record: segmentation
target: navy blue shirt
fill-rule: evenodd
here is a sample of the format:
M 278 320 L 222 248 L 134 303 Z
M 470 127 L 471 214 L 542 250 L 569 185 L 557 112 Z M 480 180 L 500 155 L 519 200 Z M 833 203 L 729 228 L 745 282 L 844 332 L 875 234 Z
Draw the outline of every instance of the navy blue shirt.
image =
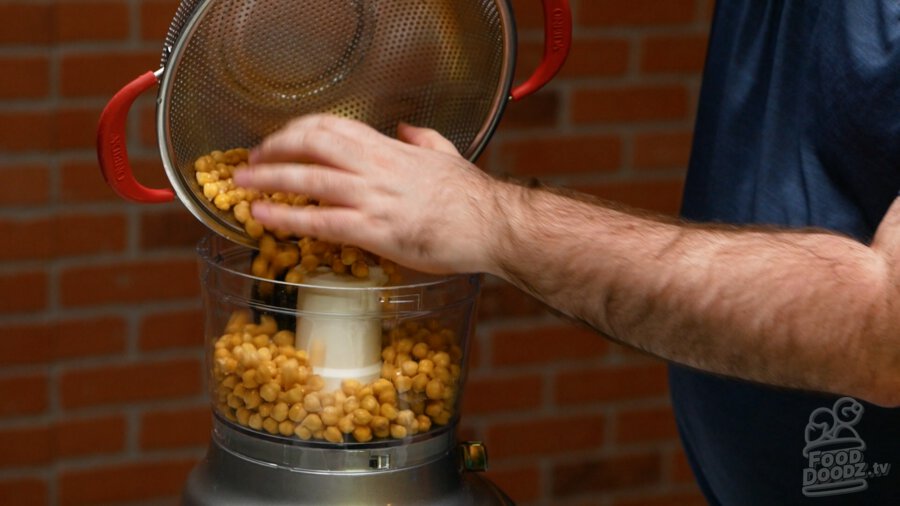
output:
M 686 219 L 741 224 L 767 224 L 792 227 L 821 226 L 868 243 L 900 187 L 900 2 L 893 0 L 723 0 L 717 3 L 711 34 L 682 212 Z M 738 505 L 845 504 L 900 505 L 900 409 L 881 408 L 855 399 L 767 387 L 671 366 L 670 371 L 672 397 L 683 442 L 699 482 L 711 504 Z

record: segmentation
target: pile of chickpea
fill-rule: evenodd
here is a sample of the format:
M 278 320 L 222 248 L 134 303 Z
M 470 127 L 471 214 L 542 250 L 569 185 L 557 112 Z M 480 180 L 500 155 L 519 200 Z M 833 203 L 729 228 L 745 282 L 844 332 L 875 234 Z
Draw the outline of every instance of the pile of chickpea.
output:
M 233 177 L 235 172 L 247 166 L 249 151 L 243 148 L 236 148 L 225 151 L 214 151 L 197 159 L 193 165 L 197 182 L 206 198 L 221 212 L 231 212 L 235 220 L 243 226 L 248 236 L 258 241 L 260 253 L 254 260 L 251 270 L 253 275 L 268 279 L 284 278 L 288 283 L 302 283 L 306 274 L 324 266 L 339 274 L 349 274 L 362 279 L 368 278 L 370 265 L 380 265 L 392 284 L 400 281 L 400 275 L 395 264 L 356 247 L 330 243 L 307 237 L 296 237 L 285 231 L 267 229 L 252 217 L 250 210 L 251 201 L 260 200 L 295 206 L 318 206 L 326 204 L 310 199 L 304 195 L 281 192 L 268 193 L 239 187 L 234 184 Z
M 249 312 L 242 310 L 232 314 L 223 335 L 215 342 L 213 356 L 213 377 L 218 411 L 230 420 L 258 431 L 305 440 L 321 440 L 333 443 L 368 442 L 374 439 L 402 439 L 450 423 L 454 415 L 460 384 L 462 351 L 453 332 L 432 319 L 426 322 L 406 321 L 383 330 L 382 368 L 380 377 L 369 384 L 362 384 L 356 380 L 344 380 L 338 390 L 325 392 L 325 382 L 311 367 L 306 351 L 294 348 L 294 332 L 278 329 L 273 317 L 262 315 L 258 324 L 252 322 Z

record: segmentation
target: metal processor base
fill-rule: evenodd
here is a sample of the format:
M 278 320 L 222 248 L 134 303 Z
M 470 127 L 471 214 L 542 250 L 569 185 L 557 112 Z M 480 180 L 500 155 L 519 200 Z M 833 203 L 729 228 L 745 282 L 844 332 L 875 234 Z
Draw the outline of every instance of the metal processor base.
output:
M 283 505 L 303 506 L 346 505 L 433 505 L 437 506 L 466 505 L 514 505 L 507 496 L 479 473 L 466 470 L 452 435 L 453 427 L 434 437 L 406 444 L 392 446 L 374 445 L 361 449 L 343 449 L 324 446 L 320 448 L 291 446 L 244 431 L 216 418 L 212 440 L 206 458 L 192 470 L 183 492 L 182 502 L 185 506 L 204 505 L 226 506 Z

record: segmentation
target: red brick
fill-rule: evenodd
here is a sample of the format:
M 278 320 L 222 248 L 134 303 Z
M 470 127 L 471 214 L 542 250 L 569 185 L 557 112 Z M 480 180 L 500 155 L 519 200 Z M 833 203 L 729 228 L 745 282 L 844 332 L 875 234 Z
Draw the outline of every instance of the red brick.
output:
M 0 72 L 5 78 L 0 81 L 0 99 L 30 99 L 46 97 L 49 91 L 49 60 L 45 57 L 0 57 Z
M 592 27 L 597 26 L 648 25 L 664 25 L 683 24 L 692 21 L 696 10 L 694 0 L 632 0 L 625 2 L 614 0 L 591 0 L 579 3 L 579 14 L 577 22 L 580 26 Z
M 527 97 L 517 102 L 512 102 L 506 107 L 504 115 L 500 125 L 503 130 L 556 126 L 560 103 L 559 95 L 551 90 L 546 89 Z
M 0 430 L 0 448 L 4 449 L 0 453 L 0 468 L 16 468 L 45 465 L 51 462 L 53 458 L 53 451 L 50 430 L 46 427 L 30 427 Z
M 646 181 L 612 182 L 590 187 L 580 187 L 576 189 L 604 199 L 618 202 L 634 208 L 672 215 L 677 215 L 681 205 L 681 198 L 683 187 L 683 179 L 671 181 Z
M 50 192 L 50 180 L 48 167 L 44 165 L 28 165 L 0 168 L 0 175 L 5 183 L 0 186 L 0 206 L 19 206 L 44 204 L 48 202 Z
M 24 111 L 11 111 L 7 112 L 0 112 L 0 151 L 5 150 L 13 152 L 30 151 L 48 151 L 53 149 L 56 125 L 55 117 L 51 112 L 43 111 L 30 112 Z
M 692 132 L 688 131 L 675 131 L 673 132 L 650 132 L 637 134 L 634 139 L 633 163 L 635 168 L 644 169 L 677 168 L 682 169 L 687 167 L 691 150 Z
M 107 355 L 124 351 L 125 347 L 125 322 L 121 318 L 111 317 L 103 317 L 95 319 L 61 321 L 7 326 L 4 330 L 4 346 L 0 347 L 0 365 L 33 364 L 49 363 L 54 360 Z
M 179 0 L 145 0 L 141 3 L 140 10 L 140 32 L 141 38 L 145 40 L 164 41 L 179 4 Z
M 58 112 L 58 129 L 55 144 L 60 149 L 95 149 L 96 145 L 97 129 L 101 108 L 80 108 L 78 109 L 63 109 Z
M 99 41 L 124 40 L 128 35 L 130 22 L 128 5 L 120 1 L 77 1 L 69 0 L 57 3 L 57 23 L 56 32 L 58 40 L 62 42 L 83 41 Z
M 1 3 L 0 6 L 0 19 L 6 20 L 0 34 L 0 44 L 5 45 L 32 44 L 49 44 L 53 39 L 53 24 L 55 19 L 53 6 L 46 4 L 35 4 L 30 0 L 21 0 Z
M 149 250 L 173 248 L 194 248 L 200 239 L 209 230 L 183 206 L 160 210 L 150 208 L 141 215 L 140 235 L 140 243 L 143 250 Z
M 631 87 L 598 89 L 586 88 L 577 90 L 572 96 L 571 116 L 574 123 L 631 122 L 662 120 L 687 120 L 690 112 L 688 106 L 688 92 L 683 86 L 675 85 L 650 86 L 646 85 L 636 85 Z
M 0 481 L 0 504 L 8 506 L 42 506 L 48 504 L 48 496 L 47 485 L 45 480 L 38 478 L 26 477 Z M 0 8 L 0 13 L 2 13 L 2 8 Z
M 536 409 L 541 405 L 543 396 L 542 379 L 537 375 L 523 375 L 513 377 L 469 379 L 464 393 L 462 410 L 465 415 L 501 412 L 510 412 Z
M 612 505 L 616 506 L 705 506 L 708 504 L 698 489 L 690 492 L 681 491 L 677 492 L 659 492 L 647 494 L 642 494 L 637 497 L 633 497 L 614 499 Z
M 703 69 L 707 43 L 706 34 L 700 35 L 658 36 L 647 37 L 643 40 L 640 63 L 640 70 L 645 73 L 653 74 L 666 73 L 678 73 L 699 74 Z
M 122 251 L 126 248 L 128 222 L 124 214 L 119 213 L 96 215 L 84 215 L 66 213 L 58 218 L 56 232 L 54 236 L 54 255 L 68 257 L 87 254 Z
M 122 318 L 110 316 L 93 319 L 75 320 L 67 320 L 59 323 L 55 352 L 57 358 L 61 360 L 93 356 L 104 356 L 124 352 L 127 328 L 126 323 Z
M 595 331 L 573 325 L 565 326 L 549 326 L 515 330 L 502 330 L 495 332 L 492 342 L 492 361 L 494 365 L 542 364 L 600 357 L 607 353 L 609 343 Z
M 544 25 L 544 21 L 543 10 L 540 2 L 536 2 L 531 0 L 512 0 L 511 5 L 514 12 L 517 30 L 529 30 L 542 29 Z
M 0 346 L 0 366 L 9 365 L 47 363 L 54 359 L 54 343 L 56 336 L 56 325 L 37 324 L 39 325 L 8 325 L 3 328 L 3 346 Z
M 31 312 L 37 311 L 45 308 L 47 304 L 48 292 L 48 281 L 46 273 L 42 271 L 28 271 L 22 272 L 0 274 L 0 294 L 15 294 L 15 296 L 4 295 L 2 306 L 0 304 L 0 313 Z
M 621 166 L 622 148 L 621 138 L 614 135 L 595 135 L 591 136 L 559 137 L 544 136 L 532 139 L 502 142 L 498 145 L 499 171 L 526 176 L 540 176 L 590 172 L 596 173 L 613 171 Z
M 113 53 L 107 52 L 94 54 L 76 53 L 63 56 L 60 68 L 60 94 L 65 97 L 80 97 L 93 96 L 110 97 L 131 81 L 148 71 L 155 71 L 159 66 L 159 51 L 142 51 L 140 52 L 121 52 Z
M 159 157 L 154 158 L 132 158 L 132 167 L 136 179 L 144 185 L 153 188 L 172 188 L 168 179 L 163 165 Z
M 673 413 L 670 407 L 639 409 L 616 412 L 616 442 L 631 443 L 648 441 L 672 440 L 677 439 L 678 435 Z
M 107 201 L 116 201 L 120 199 L 109 185 L 105 182 L 96 159 L 88 161 L 79 161 L 67 160 L 63 162 L 60 170 L 61 188 L 60 201 L 64 203 Z
M 543 488 L 540 470 L 534 466 L 529 467 L 497 470 L 489 470 L 485 475 L 489 479 L 514 501 L 519 504 L 539 499 Z
M 132 501 L 147 501 L 153 499 L 178 496 L 188 475 L 195 464 L 195 460 L 164 460 L 166 461 L 139 462 L 65 471 L 60 473 L 58 494 L 60 506 L 108 503 Z
M 182 398 L 200 393 L 202 375 L 199 361 L 192 359 L 179 359 L 162 362 L 139 362 L 127 364 L 68 370 L 62 374 L 59 388 L 62 406 L 68 409 L 160 399 Z
M 585 370 L 559 373 L 556 384 L 556 401 L 560 404 L 592 403 L 641 398 L 660 398 L 667 394 L 667 374 L 665 364 L 658 364 Z
M 140 108 L 138 114 L 138 140 L 141 146 L 153 149 L 158 147 L 158 138 L 156 128 L 156 107 L 154 105 Z
M 552 495 L 559 498 L 584 494 L 649 487 L 661 481 L 661 460 L 657 453 L 646 454 L 628 455 L 605 457 L 595 460 L 555 465 L 552 474 Z
M 488 428 L 485 440 L 492 458 L 501 458 L 531 455 L 539 455 L 564 454 L 571 451 L 598 448 L 603 444 L 604 425 L 605 421 L 601 415 L 584 415 L 569 417 L 551 417 L 529 419 L 525 421 L 495 423 Z
M 4 399 L 0 404 L 0 416 L 21 415 L 42 413 L 48 406 L 48 388 L 46 375 L 37 375 L 5 377 L 0 380 L 0 399 Z
M 695 478 L 691 467 L 684 450 L 679 448 L 671 457 L 672 481 L 679 483 L 695 483 Z
M 199 283 L 195 261 L 179 260 L 167 260 L 126 263 L 108 263 L 99 266 L 75 267 L 66 270 L 61 274 L 60 285 L 60 297 L 63 306 L 72 307 L 105 304 L 137 303 L 152 300 L 166 300 L 195 297 L 199 294 Z
M 127 220 L 123 214 L 100 215 L 77 215 L 65 214 L 60 216 L 25 220 L 10 220 L 0 219 L 0 235 L 18 238 L 10 242 L 9 247 L 0 250 L 0 260 L 33 259 L 43 259 L 60 256 L 74 256 L 92 253 L 121 251 L 125 248 Z
M 162 411 L 142 414 L 141 421 L 140 444 L 142 449 L 147 450 L 206 446 L 209 442 L 211 431 L 211 411 L 208 405 L 184 409 Z
M 139 346 L 142 351 L 153 351 L 165 349 L 192 348 L 198 348 L 203 345 L 204 337 L 204 313 L 198 309 L 151 314 L 141 321 Z
M 565 64 L 557 78 L 579 78 L 620 76 L 624 75 L 628 69 L 631 46 L 628 40 L 616 38 L 575 38 Z
M 33 259 L 46 259 L 50 257 L 55 240 L 53 232 L 56 228 L 55 221 L 51 218 L 25 219 L 8 219 L 0 218 L 0 236 L 17 238 L 12 241 L 8 241 L 4 248 L 0 249 L 0 260 Z
M 80 456 L 118 453 L 125 449 L 125 445 L 127 424 L 123 416 L 118 415 L 89 419 L 67 420 L 61 421 L 55 428 L 55 442 L 57 455 L 62 458 L 80 457 Z

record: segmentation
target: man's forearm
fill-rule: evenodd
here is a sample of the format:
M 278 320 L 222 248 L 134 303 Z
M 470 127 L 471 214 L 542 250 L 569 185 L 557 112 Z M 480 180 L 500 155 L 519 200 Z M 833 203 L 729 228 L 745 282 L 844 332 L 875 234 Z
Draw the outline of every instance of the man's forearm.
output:
M 704 370 L 772 384 L 855 395 L 884 404 L 900 403 L 894 390 L 900 371 L 900 338 L 890 306 L 897 289 L 884 251 L 877 251 L 845 237 L 818 231 L 785 231 L 689 225 L 662 218 L 634 214 L 554 192 L 508 186 L 506 218 L 501 231 L 508 239 L 495 253 L 497 273 L 565 313 L 588 324 L 611 337 L 664 358 Z

